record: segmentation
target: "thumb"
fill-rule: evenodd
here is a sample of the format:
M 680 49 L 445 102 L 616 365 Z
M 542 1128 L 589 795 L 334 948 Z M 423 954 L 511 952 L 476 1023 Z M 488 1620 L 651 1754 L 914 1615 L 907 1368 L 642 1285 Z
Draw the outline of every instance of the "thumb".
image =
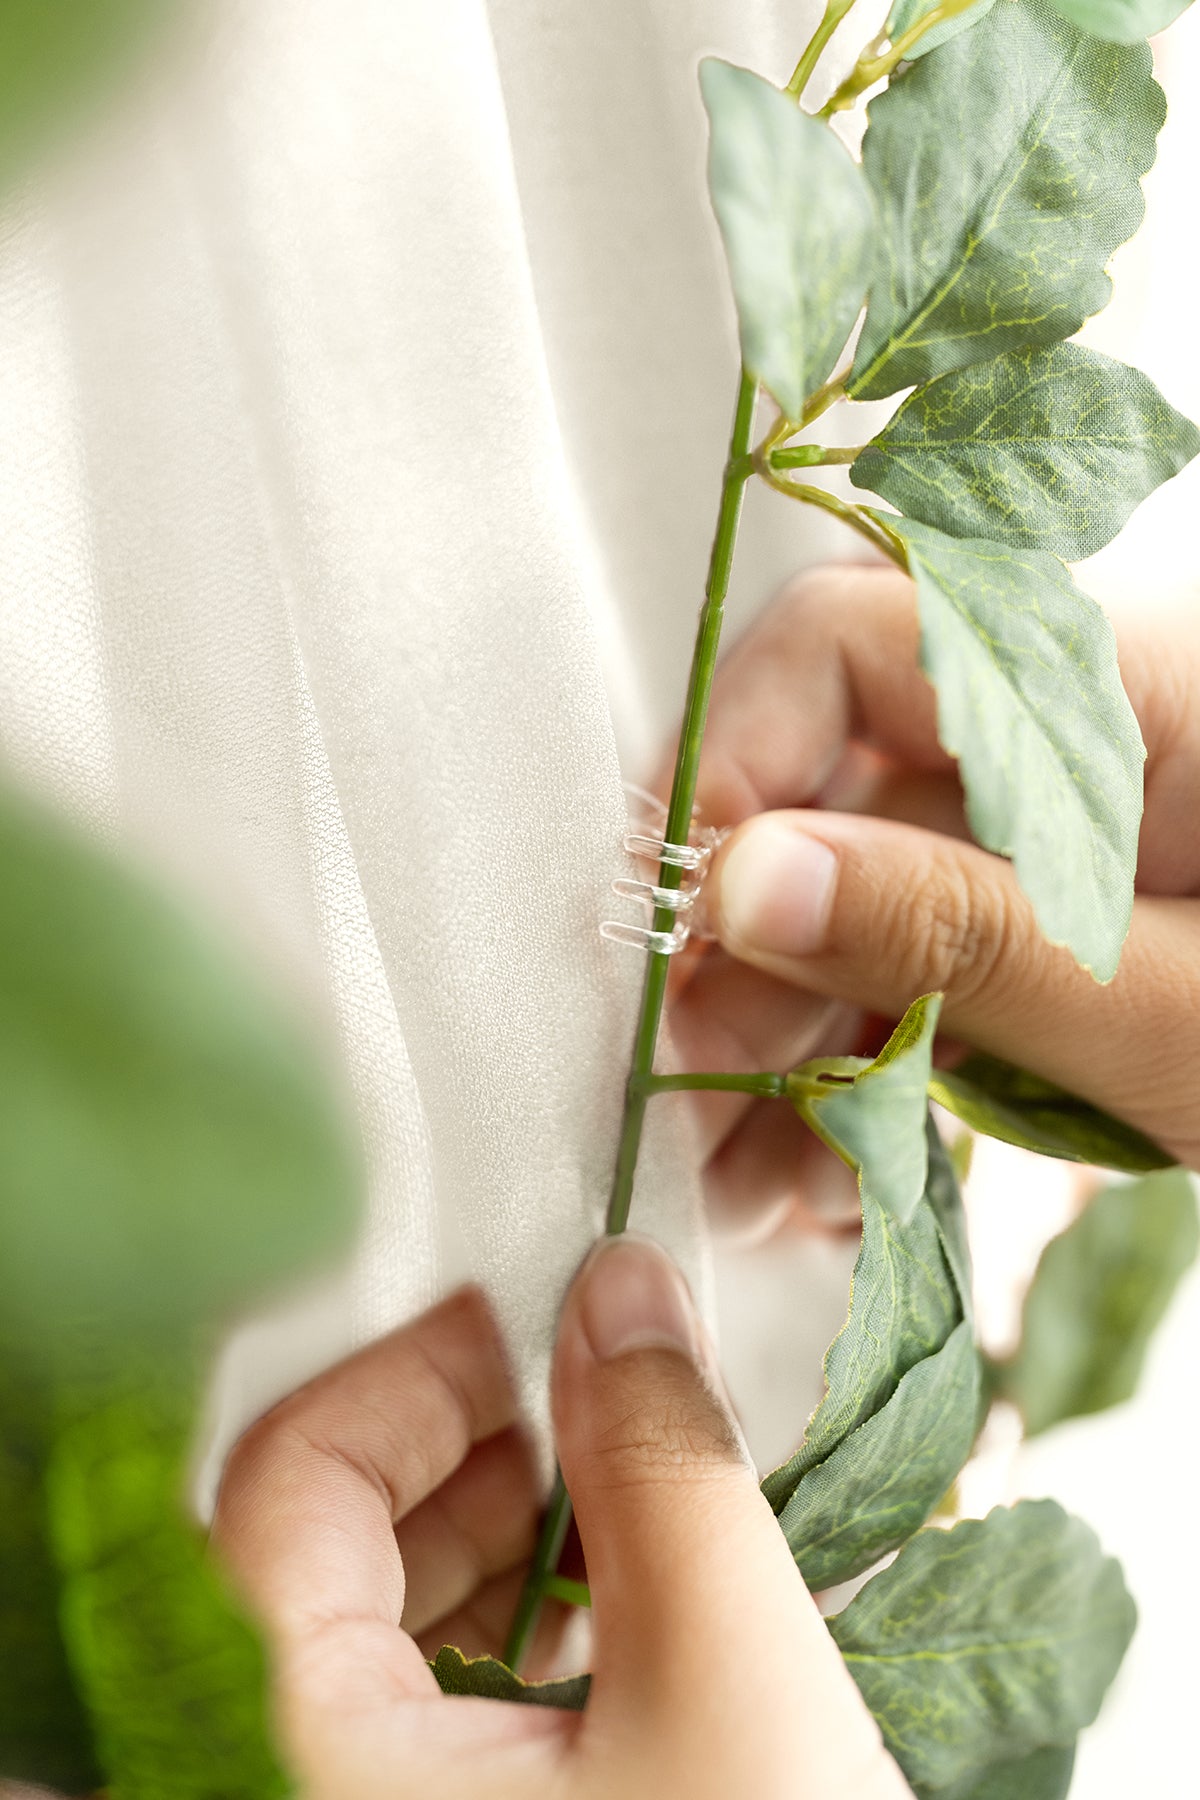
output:
M 746 1720 L 762 1721 L 754 1757 L 782 1753 L 806 1719 L 815 1741 L 837 1740 L 863 1768 L 882 1759 L 878 1735 L 801 1579 L 759 1484 L 716 1373 L 711 1347 L 682 1277 L 663 1251 L 647 1239 L 628 1234 L 602 1242 L 589 1256 L 565 1303 L 555 1358 L 553 1400 L 560 1464 L 575 1507 L 592 1595 L 596 1669 L 589 1713 L 602 1732 L 607 1720 L 646 1729 L 660 1750 L 669 1741 L 703 1742 L 719 1764 L 722 1732 L 730 1733 L 729 1755 L 746 1768 Z

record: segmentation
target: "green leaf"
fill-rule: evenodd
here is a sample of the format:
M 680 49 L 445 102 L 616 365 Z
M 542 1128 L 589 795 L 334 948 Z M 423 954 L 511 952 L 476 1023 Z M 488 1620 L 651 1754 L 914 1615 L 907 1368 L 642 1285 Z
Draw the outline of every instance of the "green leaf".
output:
M 1190 1177 L 1181 1169 L 1169 1169 L 1102 1190 L 1069 1227 L 1046 1246 L 1025 1301 L 1020 1346 L 1014 1359 L 996 1370 L 1001 1393 L 1019 1406 L 1030 1436 L 1067 1419 L 1097 1412 L 1129 1399 L 1136 1390 L 1148 1345 L 1200 1243 L 1196 1201 Z
M 52 1430 L 46 1395 L 7 1347 L 0 1351 L 0 1777 L 37 1783 L 73 1794 L 94 1792 L 104 1782 L 94 1746 L 90 1721 L 69 1666 L 59 1615 L 59 1577 L 47 1535 L 43 1480 L 45 1458 Z
M 824 1358 L 826 1393 L 810 1420 L 801 1449 L 763 1480 L 762 1489 L 777 1514 L 783 1511 L 802 1479 L 888 1404 L 908 1374 L 942 1349 L 968 1314 L 959 1273 L 966 1255 L 964 1239 L 960 1241 L 957 1192 L 946 1155 L 931 1127 L 927 1194 L 904 1225 L 872 1199 L 863 1198 L 863 1237 L 852 1277 L 847 1320 Z
M 778 1519 L 806 1582 L 814 1589 L 830 1587 L 862 1572 L 924 1525 L 968 1459 L 976 1435 L 980 1409 L 980 1366 L 970 1323 L 962 1321 L 941 1349 L 905 1373 L 888 1403 L 842 1441 L 822 1463 L 801 1479 Z
M 764 383 L 788 417 L 799 419 L 805 398 L 828 376 L 862 307 L 872 270 L 874 216 L 870 193 L 859 167 L 835 134 L 770 83 L 744 69 L 709 57 L 700 64 L 700 83 L 711 126 L 708 182 L 729 263 L 746 369 Z
M 931 29 L 907 53 L 907 60 L 915 60 L 976 24 L 990 9 L 995 0 L 976 0 L 975 4 L 963 12 L 944 21 Z M 887 21 L 886 30 L 888 38 L 893 44 L 931 11 L 939 0 L 896 0 Z
M 1068 1743 L 1093 1720 L 1132 1635 L 1136 1614 L 1117 1563 L 1103 1555 L 1093 1533 L 1051 1501 L 1027 1501 L 944 1531 L 927 1529 L 909 1541 L 893 1564 L 872 1579 L 829 1627 L 904 1774 L 919 1789 L 940 1790 L 975 1779 L 1048 1745 Z
M 1079 33 L 1042 0 L 996 6 L 973 27 L 915 64 L 871 103 L 863 156 L 882 224 L 882 265 L 874 283 L 848 389 L 855 398 L 875 399 L 1024 344 L 1043 345 L 1068 337 L 1108 300 L 1112 288 L 1105 267 L 1116 248 L 1136 232 L 1145 210 L 1139 182 L 1151 165 L 1166 106 L 1146 46 L 1118 47 Z
M 499 1660 L 489 1656 L 467 1659 L 457 1647 L 443 1645 L 430 1665 L 443 1693 L 450 1695 L 474 1695 L 511 1702 L 552 1706 L 570 1710 L 583 1710 L 592 1678 L 586 1674 L 569 1678 L 527 1683 Z
M 919 599 L 922 666 L 937 690 L 939 740 L 959 761 L 971 830 L 984 847 L 1011 857 L 1043 931 L 1052 943 L 1063 944 L 1102 982 L 1114 975 L 1132 911 L 1145 753 L 1135 716 L 1121 685 L 1112 628 L 1100 608 L 1079 590 L 1058 561 L 1044 552 L 1014 550 L 982 540 L 955 539 L 894 514 L 877 514 L 906 545 Z
M 63 1579 L 63 1613 L 72 1662 L 93 1717 L 113 1800 L 275 1800 L 291 1790 L 269 1744 L 264 1653 L 207 1561 L 203 1535 L 181 1515 L 194 1396 L 186 1376 L 162 1367 L 93 1394 L 58 1439 L 47 1473 L 49 1512 Z
M 932 1047 L 942 996 L 932 993 L 913 1002 L 878 1057 L 869 1063 L 860 1059 L 814 1060 L 788 1074 L 786 1090 L 798 1113 L 818 1136 L 858 1173 L 862 1198 L 876 1201 L 903 1223 L 910 1219 L 924 1191 L 927 1171 L 926 1090 L 931 1070 Z
M 936 1789 L 916 1788 L 917 1800 L 1066 1800 L 1074 1771 L 1076 1745 L 1047 1746 L 1015 1760 L 996 1765 L 980 1779 L 971 1776 L 964 1782 Z
M 323 1267 L 351 1241 L 357 1218 L 357 1163 L 319 1061 L 260 981 L 207 932 L 89 843 L 24 802 L 0 792 L 0 1234 L 0 1310 L 11 1333 L 32 1344 L 56 1342 L 55 1322 L 98 1311 L 116 1328 L 161 1332 L 170 1343 L 197 1320 L 215 1324 L 289 1278 Z
M 148 28 L 161 24 L 162 7 L 153 0 L 41 0 L 0 0 L 0 189 L 12 178 L 52 131 L 61 130 L 94 89 L 116 73 Z
M 1101 39 L 1129 45 L 1155 35 L 1175 21 L 1191 5 L 1191 0 L 1052 0 L 1056 10 L 1079 27 Z
M 1200 430 L 1168 404 L 1151 381 L 1137 371 L 1073 343 L 1041 348 L 1025 347 L 937 378 L 911 396 L 850 468 L 854 485 L 877 492 L 904 514 L 959 537 L 981 537 L 1048 550 L 1072 560 L 1093 554 L 1115 537 L 1140 501 L 1185 466 L 1200 449 Z
M 928 1095 L 977 1132 L 1046 1155 L 1135 1174 L 1172 1166 L 1174 1159 L 1136 1129 L 1039 1076 L 976 1051 L 951 1070 L 933 1070 Z

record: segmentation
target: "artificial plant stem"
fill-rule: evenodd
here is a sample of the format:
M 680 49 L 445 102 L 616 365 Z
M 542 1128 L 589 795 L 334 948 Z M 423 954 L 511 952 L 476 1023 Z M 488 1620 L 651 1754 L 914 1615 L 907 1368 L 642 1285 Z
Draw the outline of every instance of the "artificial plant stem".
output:
M 855 0 L 827 0 L 825 12 L 814 34 L 797 65 L 785 91 L 794 98 L 800 99 L 823 51 L 836 30 L 853 6 Z
M 764 1072 L 749 1074 L 711 1073 L 686 1073 L 674 1075 L 650 1075 L 644 1085 L 647 1094 L 684 1091 L 718 1091 L 739 1092 L 766 1099 L 780 1098 L 786 1091 L 785 1077 L 781 1074 Z
M 850 108 L 864 91 L 891 73 L 919 41 L 940 24 L 968 10 L 977 0 L 940 0 L 939 4 L 935 6 L 892 43 L 884 54 L 872 55 L 873 45 L 859 58 L 851 72 L 821 109 L 817 116 L 826 120 L 838 111 Z
M 688 842 L 699 770 L 700 755 L 745 484 L 755 470 L 749 451 L 758 384 L 743 370 L 740 378 L 716 528 L 692 665 L 664 836 L 666 843 Z M 649 951 L 605 1229 L 610 1235 L 622 1232 L 627 1224 L 648 1096 L 646 1083 L 652 1072 L 670 959 L 664 954 Z M 557 1471 L 551 1499 L 505 1647 L 504 1661 L 517 1672 L 530 1643 L 545 1596 L 547 1578 L 554 1575 L 570 1523 L 571 1505 L 561 1473 Z M 657 880 L 661 888 L 676 889 L 681 885 L 683 870 L 663 864 Z M 670 909 L 658 908 L 651 929 L 668 933 L 677 921 Z
M 780 469 L 852 464 L 862 452 L 864 446 L 844 447 L 828 447 L 816 445 L 802 445 L 773 450 L 768 460 L 773 468 Z
M 687 843 L 690 832 L 703 738 L 745 485 L 748 478 L 744 460 L 749 450 L 757 385 L 743 370 L 741 376 L 715 534 L 693 660 L 664 836 L 668 843 Z M 604 1229 L 611 1234 L 626 1229 L 647 1097 L 644 1085 L 652 1070 L 670 963 L 667 954 L 649 953 L 613 1183 Z M 675 890 L 681 885 L 683 870 L 664 864 L 657 879 L 662 887 Z M 669 908 L 656 910 L 652 930 L 670 932 L 676 918 Z
M 775 473 L 768 464 L 759 471 L 772 487 L 790 497 L 829 511 L 857 532 L 898 566 L 907 571 L 907 558 L 902 543 L 886 528 L 870 518 L 859 508 L 816 486 L 795 482 Z

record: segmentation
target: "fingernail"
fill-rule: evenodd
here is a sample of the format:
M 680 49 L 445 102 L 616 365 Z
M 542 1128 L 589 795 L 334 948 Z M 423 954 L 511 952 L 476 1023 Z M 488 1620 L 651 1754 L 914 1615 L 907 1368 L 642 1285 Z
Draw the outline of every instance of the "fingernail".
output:
M 824 947 L 831 910 L 837 866 L 836 854 L 825 844 L 800 829 L 769 818 L 744 829 L 721 865 L 719 901 L 722 938 L 735 948 L 749 948 L 777 955 L 803 957 L 817 954 Z
M 591 1252 L 580 1275 L 580 1323 L 595 1358 L 603 1363 L 642 1348 L 665 1348 L 699 1361 L 701 1344 L 698 1322 L 685 1280 L 665 1252 L 652 1240 L 633 1234 L 603 1239 Z

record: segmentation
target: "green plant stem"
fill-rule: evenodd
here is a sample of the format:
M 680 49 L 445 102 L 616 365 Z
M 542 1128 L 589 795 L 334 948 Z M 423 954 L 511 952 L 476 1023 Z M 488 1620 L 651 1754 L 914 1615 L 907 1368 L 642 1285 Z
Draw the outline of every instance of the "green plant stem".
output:
M 825 12 L 814 34 L 799 61 L 785 91 L 796 100 L 800 99 L 824 49 L 854 4 L 854 0 L 827 0 Z
M 644 1090 L 649 1095 L 668 1092 L 689 1091 L 720 1091 L 739 1092 L 767 1099 L 779 1098 L 786 1092 L 786 1078 L 782 1075 L 768 1072 L 747 1074 L 711 1073 L 705 1072 L 670 1075 L 652 1075 L 644 1082 Z
M 968 10 L 977 0 L 940 0 L 940 2 L 905 32 L 882 54 L 874 55 L 875 43 L 859 58 L 850 74 L 835 91 L 816 116 L 827 119 L 837 112 L 851 107 L 863 92 L 888 75 L 908 54 L 918 41 L 938 25 Z
M 852 464 L 862 452 L 864 446 L 844 447 L 825 447 L 817 445 L 800 445 L 772 451 L 768 459 L 771 467 L 780 470 L 820 466 Z
M 566 1604 L 587 1609 L 591 1606 L 590 1589 L 586 1583 L 555 1574 L 546 1577 L 543 1586 L 543 1592 L 547 1598 L 560 1600 Z
M 745 485 L 755 468 L 749 452 L 758 383 L 743 370 L 740 378 L 713 545 L 692 664 L 664 836 L 669 843 L 687 843 L 690 833 L 702 744 Z M 652 1072 L 670 962 L 669 955 L 649 951 L 628 1081 L 615 1170 L 605 1223 L 609 1236 L 626 1229 L 648 1095 L 646 1083 Z M 505 1647 L 504 1660 L 513 1671 L 519 1670 L 534 1632 L 544 1598 L 547 1578 L 554 1576 L 571 1518 L 571 1505 L 560 1470 Z M 685 872 L 664 863 L 657 879 L 661 888 L 678 889 Z M 669 909 L 657 908 L 651 929 L 669 933 L 676 921 Z
M 854 530 L 903 570 L 908 570 L 907 557 L 902 543 L 888 529 L 869 517 L 863 510 L 816 486 L 794 482 L 774 472 L 770 464 L 760 465 L 759 472 L 772 488 L 790 497 L 821 508 L 831 513 Z

